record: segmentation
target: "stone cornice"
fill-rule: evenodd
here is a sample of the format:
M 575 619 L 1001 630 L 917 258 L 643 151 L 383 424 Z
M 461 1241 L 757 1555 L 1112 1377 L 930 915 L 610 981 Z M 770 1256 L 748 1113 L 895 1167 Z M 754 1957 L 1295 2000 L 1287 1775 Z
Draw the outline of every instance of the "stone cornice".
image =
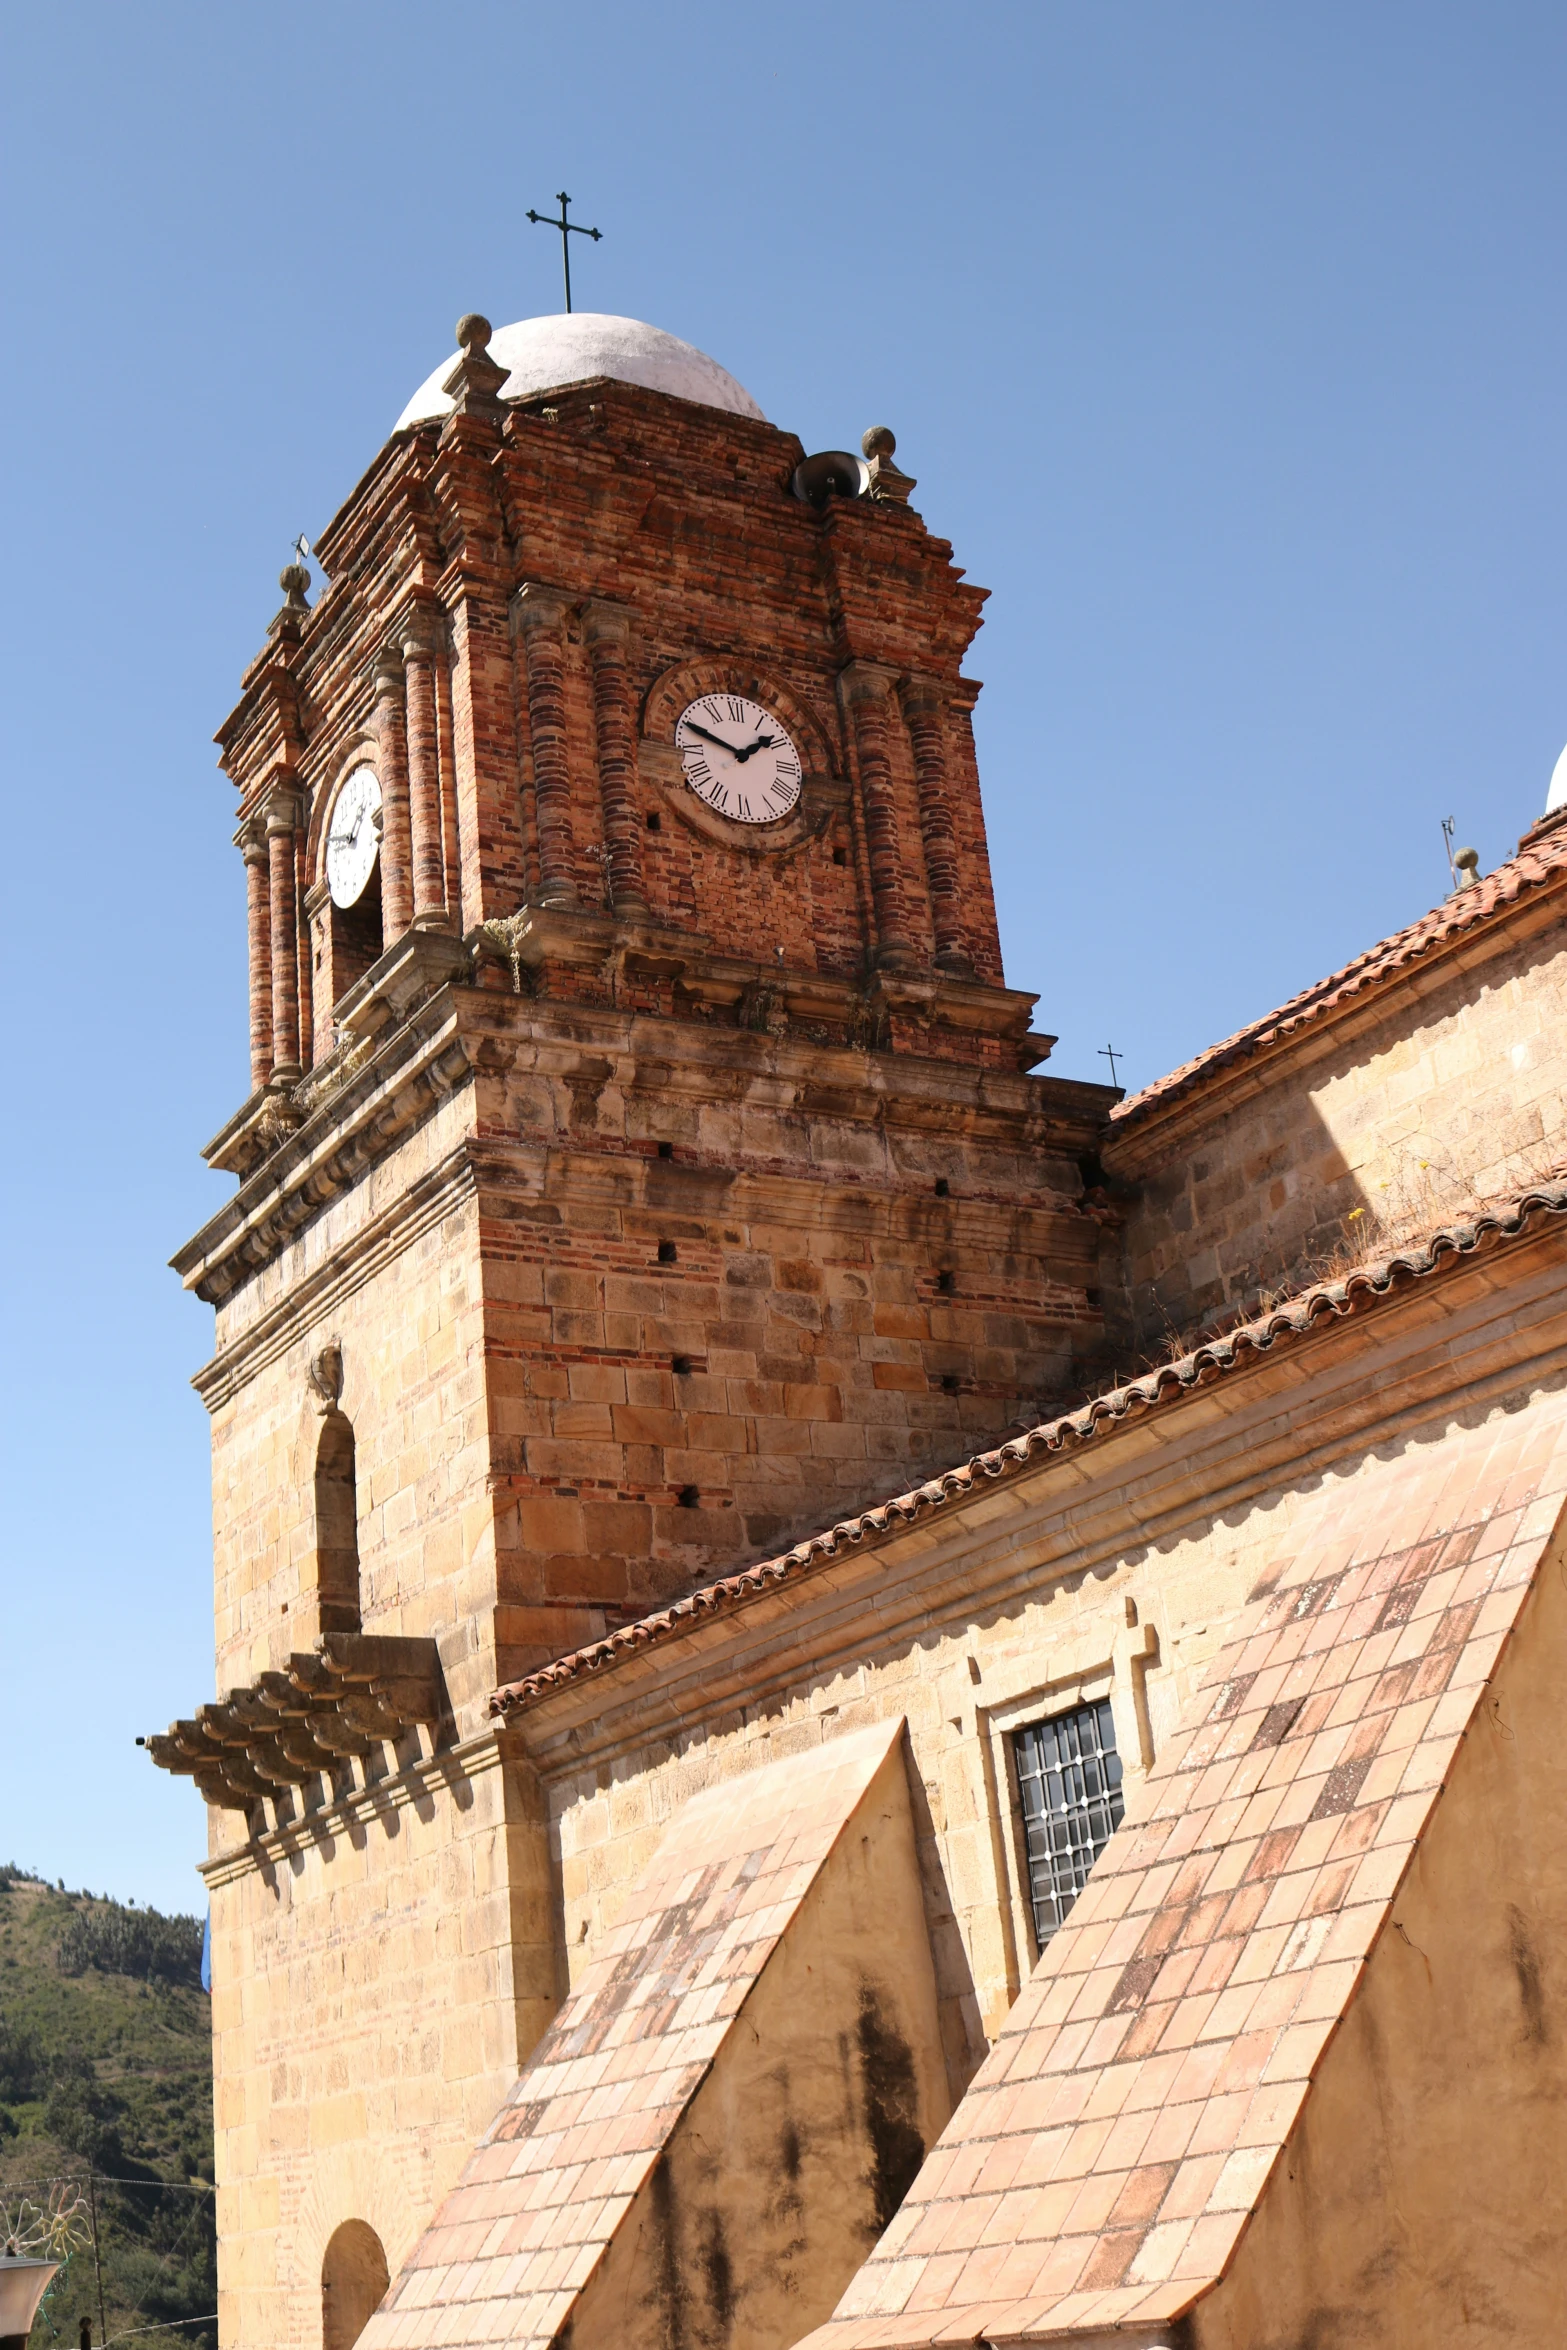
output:
M 235 1196 L 170 1260 L 183 1283 L 209 1302 L 217 1303 L 259 1269 L 333 1198 L 351 1187 L 363 1173 L 471 1072 L 467 1051 L 458 1029 L 453 990 L 440 986 L 361 1067 L 350 1053 L 341 1060 L 341 1082 L 306 1110 L 302 1123 L 245 1176 Z M 220 1167 L 238 1164 L 248 1109 L 208 1147 L 208 1158 Z M 322 1073 L 318 1073 L 313 1090 L 322 1093 Z
M 347 1042 L 307 1083 L 282 1096 L 273 1088 L 254 1096 L 207 1147 L 208 1163 L 241 1176 L 239 1192 L 171 1260 L 186 1286 L 215 1304 L 246 1282 L 328 1204 L 351 1187 L 455 1087 L 524 1062 L 567 1076 L 583 1051 L 656 1068 L 685 1094 L 723 1100 L 759 1085 L 807 1114 L 936 1135 L 960 1133 L 1073 1157 L 1095 1146 L 1111 1095 L 1108 1088 L 1026 1076 L 933 1055 L 878 1052 L 605 1006 L 523 997 L 453 983 L 467 968 L 467 952 L 443 934 L 411 933 L 344 998 L 339 1021 Z M 509 945 L 521 970 L 548 959 L 645 962 L 663 976 L 680 957 L 674 934 L 644 933 L 606 918 L 529 910 Z M 680 979 L 692 1001 L 729 1011 L 763 981 L 820 1014 L 844 1016 L 855 995 L 849 983 L 692 953 Z M 887 982 L 902 998 L 923 989 L 933 1018 L 949 1003 L 954 1020 L 1025 1017 L 1031 999 L 934 975 Z
M 227 1404 L 243 1385 L 284 1354 L 317 1321 L 328 1318 L 337 1304 L 369 1281 L 428 1228 L 448 1215 L 462 1198 L 474 1196 L 475 1182 L 469 1147 L 464 1142 L 427 1174 L 415 1180 L 386 1208 L 335 1249 L 320 1268 L 291 1285 L 286 1295 L 216 1354 L 190 1381 L 210 1413 Z
M 494 1700 L 546 1779 L 570 1774 L 745 1707 L 765 1707 L 812 1677 L 853 1673 L 871 1638 L 878 1648 L 1040 1596 L 1056 1580 L 1110 1570 L 1281 1488 L 1332 1473 L 1336 1464 L 1379 1443 L 1415 1439 L 1455 1413 L 1484 1415 L 1531 1385 L 1567 1381 L 1567 1299 L 1562 1280 L 1567 1192 L 1551 1207 L 1474 1241 L 1474 1254 L 1442 1256 L 1435 1280 L 1413 1280 L 1345 1302 L 1342 1312 L 1279 1328 L 1266 1347 L 1174 1387 L 1153 1407 L 1106 1419 L 1089 1446 L 1005 1447 L 1005 1474 L 960 1480 L 949 1498 L 932 1482 L 930 1509 L 872 1512 L 854 1539 L 824 1545 L 819 1560 L 796 1554 L 717 1588 L 747 1587 L 729 1607 L 704 1611 L 700 1597 L 600 1644 L 601 1664 L 585 1673 L 566 1659 Z

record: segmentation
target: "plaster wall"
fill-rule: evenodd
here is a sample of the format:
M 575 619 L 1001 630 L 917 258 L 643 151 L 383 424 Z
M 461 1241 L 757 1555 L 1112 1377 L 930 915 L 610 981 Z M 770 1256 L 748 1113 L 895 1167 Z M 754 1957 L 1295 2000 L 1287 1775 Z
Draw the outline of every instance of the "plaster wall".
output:
M 1567 1663 L 1567 1539 L 1561 1527 L 1394 1902 L 1392 1913 L 1226 2277 L 1193 2315 L 1194 2350 L 1352 2350 L 1457 2341 L 1482 2346 L 1558 2342 L 1567 2334 L 1560 2217 L 1567 2194 L 1567 1765 L 1560 1736 L 1560 1694 Z
M 1567 954 L 1556 909 L 1541 906 L 1476 939 L 1429 971 L 1420 966 L 1382 986 L 1375 1003 L 1308 1027 L 1290 1043 L 1211 1076 L 1197 1097 L 1150 1108 L 1110 1135 L 1104 1161 L 1115 1177 L 1138 1186 L 1121 1245 L 1118 1335 L 1146 1346 L 1256 1304 L 1262 1296 L 1373 1253 L 1384 1240 L 1430 1229 L 1473 1203 L 1516 1189 L 1560 1159 L 1567 1146 Z

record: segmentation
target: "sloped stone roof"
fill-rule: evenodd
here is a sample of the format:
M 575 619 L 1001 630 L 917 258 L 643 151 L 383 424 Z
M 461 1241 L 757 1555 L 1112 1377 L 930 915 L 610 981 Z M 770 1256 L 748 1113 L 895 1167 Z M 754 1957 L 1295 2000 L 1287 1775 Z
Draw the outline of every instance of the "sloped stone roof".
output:
M 543 2346 L 554 2342 L 758 1980 L 872 1781 L 903 1734 L 902 1717 L 718 1784 L 691 1799 L 679 1813 L 576 1990 L 569 1997 L 360 2339 L 361 2350 L 461 2350 L 495 2341 Z
M 1102 2329 L 1172 2324 L 1221 2279 L 1348 2005 L 1529 1591 L 1567 1496 L 1567 1402 L 1555 1396 L 1535 1411 L 1449 1431 L 1441 1447 L 1412 1446 L 1377 1493 L 1347 1492 L 1309 1548 L 1280 1561 L 1250 1597 L 1188 1720 L 1172 1739 L 1011 2012 L 995 2045 L 894 2221 L 810 2350 L 922 2350 L 937 2343 L 1102 2338 Z

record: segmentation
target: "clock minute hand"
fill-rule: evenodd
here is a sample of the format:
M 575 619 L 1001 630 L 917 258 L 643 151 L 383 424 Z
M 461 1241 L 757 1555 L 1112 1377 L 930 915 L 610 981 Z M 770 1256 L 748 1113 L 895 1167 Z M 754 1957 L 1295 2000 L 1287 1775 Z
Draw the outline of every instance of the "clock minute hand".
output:
M 687 731 L 697 735 L 717 747 L 724 749 L 728 755 L 742 761 L 748 753 L 724 741 L 688 719 L 685 723 Z

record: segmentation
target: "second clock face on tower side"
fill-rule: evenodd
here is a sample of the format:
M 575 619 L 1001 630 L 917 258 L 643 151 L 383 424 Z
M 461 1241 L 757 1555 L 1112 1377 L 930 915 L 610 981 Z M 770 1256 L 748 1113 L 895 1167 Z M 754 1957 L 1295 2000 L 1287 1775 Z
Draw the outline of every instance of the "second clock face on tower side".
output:
M 349 775 L 337 795 L 329 822 L 325 856 L 326 875 L 332 900 L 341 910 L 351 908 L 362 896 L 375 865 L 379 845 L 382 798 L 378 779 L 372 767 L 361 764 Z
M 801 796 L 802 770 L 798 751 L 782 722 L 762 704 L 739 695 L 712 693 L 688 704 L 675 725 L 675 739 L 687 785 L 714 812 L 743 824 L 765 825 L 779 822 L 793 812 Z

